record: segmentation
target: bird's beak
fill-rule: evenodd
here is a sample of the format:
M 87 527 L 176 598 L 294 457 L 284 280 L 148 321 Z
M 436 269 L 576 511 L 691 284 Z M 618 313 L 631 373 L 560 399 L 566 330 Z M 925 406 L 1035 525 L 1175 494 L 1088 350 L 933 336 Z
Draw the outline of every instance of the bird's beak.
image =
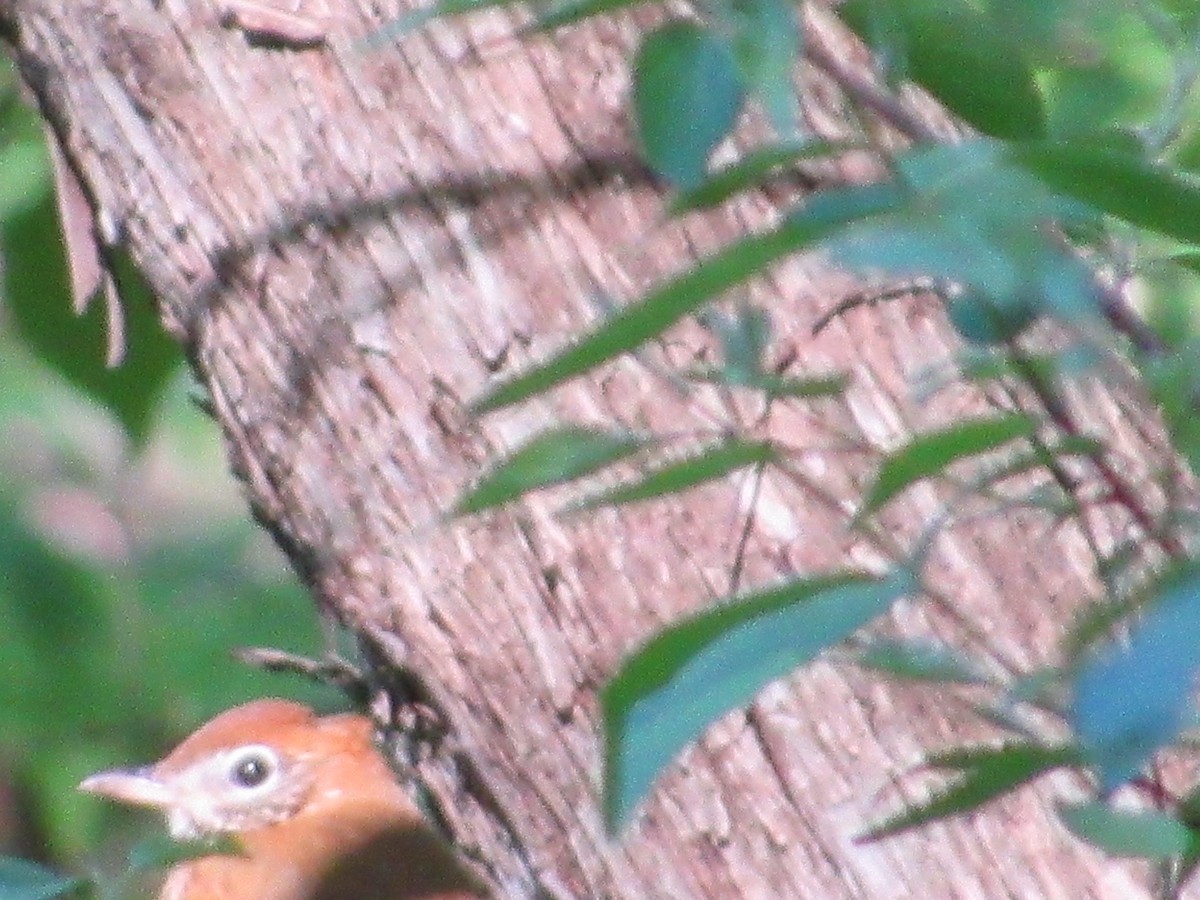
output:
M 160 780 L 155 778 L 151 766 L 134 769 L 118 769 L 103 771 L 90 776 L 82 781 L 77 787 L 81 791 L 134 805 L 158 808 L 166 808 L 175 800 L 167 786 Z

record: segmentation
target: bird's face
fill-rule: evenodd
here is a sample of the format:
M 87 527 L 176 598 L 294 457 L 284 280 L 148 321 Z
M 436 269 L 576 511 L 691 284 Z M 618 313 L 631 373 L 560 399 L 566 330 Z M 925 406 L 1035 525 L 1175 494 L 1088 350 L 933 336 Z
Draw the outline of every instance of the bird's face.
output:
M 159 763 L 149 767 L 105 771 L 85 779 L 80 789 L 127 803 L 157 808 L 165 813 L 172 836 L 178 839 L 191 839 L 227 833 L 245 833 L 291 819 L 309 802 L 323 793 L 343 793 L 344 785 L 320 785 L 323 772 L 334 773 L 341 758 L 374 758 L 368 721 L 356 716 L 340 716 L 318 719 L 306 706 L 280 700 L 261 700 L 227 711 L 198 730 Z
M 141 769 L 104 771 L 85 779 L 80 789 L 130 803 L 157 808 L 165 812 L 172 837 L 184 840 L 248 831 L 292 818 L 304 803 L 312 783 L 311 766 L 273 746 L 254 742 L 218 749 L 181 767 L 164 764 Z

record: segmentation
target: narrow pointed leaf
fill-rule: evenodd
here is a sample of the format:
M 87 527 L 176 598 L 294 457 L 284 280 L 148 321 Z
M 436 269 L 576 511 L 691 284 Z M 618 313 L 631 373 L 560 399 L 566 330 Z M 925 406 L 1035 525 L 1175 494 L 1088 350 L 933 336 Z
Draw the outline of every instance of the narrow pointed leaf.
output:
M 1113 597 L 1107 596 L 1083 606 L 1075 612 L 1059 643 L 1064 657 L 1068 661 L 1078 660 L 1086 651 L 1105 639 L 1111 639 L 1117 626 L 1121 623 L 1127 621 L 1144 598 L 1134 595 L 1120 595 Z
M 969 348 L 959 355 L 957 361 L 962 377 L 968 380 L 986 384 L 1002 378 L 1022 378 L 1033 377 L 1049 385 L 1060 373 L 1062 361 L 1058 355 L 1053 356 L 1035 353 L 1028 354 L 1018 367 L 1007 355 L 994 353 L 991 349 L 983 350 Z
M 973 339 L 987 344 L 1019 332 L 1033 316 L 1046 314 L 1084 322 L 1096 319 L 1096 290 L 1082 262 L 1028 231 L 1030 221 L 1055 220 L 1077 224 L 1098 219 L 1095 209 L 1049 189 L 1042 181 L 1007 157 L 1005 147 L 994 141 L 975 140 L 953 145 L 939 145 L 913 150 L 895 160 L 900 176 L 909 191 L 909 204 L 845 230 L 831 239 L 826 247 L 839 262 L 852 268 L 934 278 L 962 285 L 965 293 L 948 307 L 954 324 Z
M 933 821 L 967 813 L 1054 768 L 1077 762 L 1077 751 L 1070 747 L 1046 747 L 1035 745 L 1008 745 L 1002 747 L 972 749 L 969 756 L 962 756 L 961 763 L 968 764 L 960 778 L 925 802 L 911 807 L 875 826 L 857 839 L 864 842 L 874 841 Z M 964 768 L 946 764 L 951 757 L 944 755 L 941 767 Z
M 1151 809 L 1135 810 L 1116 810 L 1101 802 L 1089 802 L 1078 804 L 1061 804 L 1058 815 L 1073 834 L 1111 855 L 1120 857 L 1163 858 L 1176 856 L 1195 850 L 1200 841 L 1200 834 L 1166 812 Z
M 843 393 L 849 380 L 845 375 L 815 376 L 810 378 L 783 376 L 770 373 L 760 373 L 749 379 L 741 379 L 724 368 L 709 367 L 688 370 L 683 374 L 688 380 L 755 389 L 774 397 L 783 397 L 795 399 L 812 399 L 837 396 Z
M 1049 766 L 1076 765 L 1082 761 L 1082 755 L 1079 749 L 1072 745 L 1061 745 L 1049 747 L 1038 744 L 1011 743 L 998 746 L 992 745 L 964 746 L 933 752 L 926 759 L 924 764 L 930 768 L 965 771 L 986 767 L 992 767 L 1004 771 L 1015 770 L 1045 764 Z
M 1011 736 L 1023 739 L 1031 739 L 1035 736 L 1031 731 L 1028 722 L 1020 716 L 1016 708 L 1011 704 L 1002 699 L 999 703 L 972 703 L 969 707 L 974 714 L 983 722 L 991 725 L 1001 732 L 1008 732 Z
M 1126 638 L 1103 648 L 1079 669 L 1075 677 L 1072 708 L 1073 725 L 1091 764 L 1097 769 L 1104 791 L 1112 790 L 1138 773 L 1157 750 L 1174 739 L 1185 725 L 1200 659 L 1200 568 L 1194 566 L 1168 575 L 1158 586 L 1159 597 L 1131 628 Z
M 742 309 L 735 315 L 727 319 L 712 310 L 706 312 L 703 318 L 704 323 L 720 339 L 724 369 L 731 380 L 740 383 L 747 383 L 759 376 L 762 371 L 765 352 L 771 337 L 771 324 L 767 311 L 755 306 L 749 306 Z
M 1067 690 L 1066 685 L 1067 674 L 1061 667 L 1046 666 L 1033 669 L 1013 680 L 1003 701 L 1008 705 L 1029 703 L 1058 712 L 1066 707 Z
M 736 470 L 751 466 L 762 466 L 775 459 L 775 452 L 770 442 L 745 442 L 736 440 L 720 444 L 692 457 L 659 467 L 647 473 L 641 479 L 596 493 L 571 506 L 572 512 L 647 500 L 667 494 L 676 494 L 700 484 L 721 478 Z
M 477 414 L 511 404 L 547 390 L 647 342 L 728 289 L 762 272 L 768 265 L 789 254 L 803 250 L 848 223 L 895 205 L 900 194 L 888 185 L 839 189 L 815 195 L 801 212 L 791 216 L 776 229 L 744 239 L 706 259 L 687 272 L 614 314 L 597 330 L 526 373 L 502 383 L 471 404 Z
M 853 149 L 859 145 L 815 139 L 798 145 L 790 144 L 769 147 L 751 152 L 736 162 L 718 170 L 692 189 L 679 193 L 668 206 L 668 214 L 674 216 L 715 206 L 726 201 L 736 194 L 756 187 L 799 161 L 830 156 Z
M 1037 426 L 1036 418 L 1023 414 L 1008 414 L 991 418 L 970 421 L 918 436 L 913 441 L 886 457 L 858 514 L 859 519 L 879 509 L 908 487 L 920 480 L 941 473 L 953 462 L 993 450 L 1019 438 L 1032 434 Z
M 9 857 L 0 857 L 0 896 L 6 900 L 52 900 L 72 894 L 82 888 L 87 883 L 83 880 L 62 875 L 30 861 Z
M 842 395 L 848 383 L 848 377 L 841 375 L 805 378 L 781 376 L 765 373 L 752 381 L 748 386 L 760 389 L 771 397 L 797 399 L 813 399 Z
M 641 3 L 645 0 L 563 0 L 545 4 L 545 9 L 539 10 L 534 26 L 535 30 L 545 32 L 594 16 L 615 11 L 623 7 Z
M 629 658 L 602 692 L 606 739 L 604 789 L 605 817 L 611 831 L 620 827 L 666 765 L 718 717 L 749 702 L 766 684 L 793 671 L 885 611 L 899 597 L 916 589 L 910 573 L 897 572 L 882 581 L 850 572 L 792 581 L 771 589 L 727 601 L 664 630 Z
M 452 515 L 468 515 L 509 502 L 533 490 L 587 475 L 635 452 L 645 445 L 644 439 L 631 434 L 612 432 L 572 425 L 547 430 L 527 442 L 483 476 L 477 485 L 458 500 L 452 510 Z
M 1176 808 L 1178 819 L 1194 831 L 1200 827 L 1200 786 L 1195 786 L 1181 799 Z M 1200 864 L 1200 842 L 1193 841 L 1192 845 L 1182 855 L 1175 873 L 1174 885 L 1179 886 L 1187 882 Z
M 1031 172 L 1054 190 L 1132 224 L 1146 228 L 1188 244 L 1200 244 L 1200 186 L 1195 179 L 1166 166 L 1153 164 L 1143 157 L 1086 143 L 1064 142 L 1015 145 L 1009 150 L 1011 159 Z
M 851 654 L 851 660 L 857 665 L 885 672 L 895 678 L 923 681 L 950 682 L 969 684 L 982 683 L 986 681 L 980 670 L 959 654 L 944 645 L 927 641 L 900 640 L 884 638 L 876 638 L 870 640 Z
M 1104 451 L 1103 445 L 1099 440 L 1079 435 L 1067 435 L 1050 446 L 1038 445 L 1031 448 L 1028 452 L 1022 451 L 1014 453 L 999 464 L 984 471 L 975 483 L 980 490 L 986 487 L 1034 470 L 1044 468 L 1065 457 L 1092 457 Z
M 364 49 L 375 49 L 390 41 L 396 40 L 438 18 L 442 18 L 474 12 L 497 6 L 508 5 L 511 0 L 440 0 L 430 6 L 405 12 L 364 37 L 361 42 Z

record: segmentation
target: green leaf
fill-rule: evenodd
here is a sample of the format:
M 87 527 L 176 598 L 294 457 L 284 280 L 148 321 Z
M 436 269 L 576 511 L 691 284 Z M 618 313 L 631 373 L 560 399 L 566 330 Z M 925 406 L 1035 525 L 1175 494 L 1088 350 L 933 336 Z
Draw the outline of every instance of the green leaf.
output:
M 702 323 L 716 334 L 721 343 L 725 369 L 728 379 L 734 383 L 747 384 L 761 375 L 763 368 L 763 360 L 770 337 L 770 320 L 765 310 L 756 306 L 744 306 L 732 317 L 728 319 L 713 310 L 703 315 Z
M 799 105 L 792 77 L 792 70 L 801 50 L 801 33 L 797 27 L 794 6 L 785 0 L 728 0 L 715 6 L 716 15 L 728 33 L 743 83 L 759 100 L 779 135 L 788 138 L 798 133 Z
M 617 433 L 573 425 L 565 425 L 548 430 L 531 439 L 481 478 L 478 484 L 459 499 L 450 514 L 458 516 L 476 513 L 511 501 L 530 491 L 577 478 L 609 465 L 641 449 L 646 444 L 643 438 L 627 433 Z
M 1078 752 L 1072 747 L 1046 747 L 1034 744 L 1011 744 L 990 748 L 966 748 L 930 757 L 926 764 L 939 768 L 949 768 L 962 771 L 962 776 L 925 802 L 913 806 L 872 827 L 857 839 L 864 842 L 874 841 L 933 821 L 967 813 L 1054 768 L 1078 763 Z
M 984 703 L 971 703 L 968 707 L 981 721 L 990 725 L 1000 731 L 1022 739 L 1032 739 L 1036 736 L 1031 731 L 1027 718 L 1022 716 L 1013 704 L 1003 697 L 1000 702 Z
M 1000 344 L 1009 341 L 1017 336 L 1033 322 L 1038 312 L 1036 305 L 1030 297 L 1017 298 L 1012 303 L 998 303 L 986 294 L 978 291 L 965 291 L 951 299 L 947 305 L 947 314 L 951 323 L 960 336 L 967 342 L 982 345 Z
M 90 883 L 82 879 L 64 876 L 27 860 L 10 857 L 0 857 L 0 896 L 6 900 L 52 900 L 74 893 Z
M 624 7 L 644 2 L 644 0 L 557 0 L 557 2 L 541 3 L 533 4 L 538 7 L 534 30 L 546 32 L 598 15 L 615 11 Z
M 743 102 L 743 87 L 739 70 L 728 45 L 710 32 L 691 22 L 670 22 L 645 37 L 634 64 L 633 102 L 638 136 L 650 166 L 671 183 L 690 189 L 703 181 L 710 153 L 733 127 Z
M 1028 703 L 1058 712 L 1066 708 L 1066 673 L 1059 667 L 1047 666 L 1033 669 L 1014 679 L 1009 688 L 1003 702 L 1010 705 Z
M 609 830 L 617 830 L 671 759 L 718 717 L 749 702 L 765 685 L 806 663 L 827 647 L 840 642 L 916 587 L 909 572 L 897 572 L 882 581 L 849 572 L 796 580 L 758 593 L 730 599 L 662 631 L 626 661 L 602 691 L 605 731 L 604 809 Z
M 1077 804 L 1060 804 L 1058 812 L 1063 822 L 1073 834 L 1111 855 L 1121 857 L 1164 858 L 1195 851 L 1200 835 L 1169 814 L 1158 810 L 1116 810 L 1101 802 L 1089 802 Z
M 750 442 L 731 440 L 714 446 L 697 455 L 651 470 L 638 480 L 601 491 L 571 505 L 568 509 L 573 512 L 646 500 L 668 494 L 677 494 L 699 484 L 718 479 L 747 466 L 763 466 L 775 459 L 776 454 L 770 442 Z
M 1039 744 L 1011 744 L 993 745 L 961 746 L 935 752 L 926 757 L 925 765 L 934 769 L 947 769 L 965 771 L 985 766 L 995 766 L 1005 771 L 1043 764 L 1050 767 L 1078 764 L 1082 759 L 1078 748 L 1071 745 L 1060 745 L 1049 747 Z
M 1145 158 L 1081 142 L 1061 141 L 1015 145 L 1008 151 L 1011 159 L 1034 174 L 1052 189 L 1125 221 L 1190 244 L 1200 243 L 1200 184 L 1176 170 L 1149 162 Z
M 1179 802 L 1176 808 L 1176 815 L 1181 822 L 1195 833 L 1200 826 L 1200 785 L 1193 787 Z M 1173 874 L 1172 884 L 1176 890 L 1190 879 L 1200 863 L 1200 841 L 1193 841 L 1189 848 L 1182 854 L 1178 866 Z
M 1200 325 L 1196 318 L 1196 300 L 1200 295 L 1200 256 L 1193 248 L 1156 260 L 1147 260 L 1140 266 L 1138 315 L 1159 339 L 1164 348 L 1153 355 L 1175 356 L 1177 350 L 1200 336 Z
M 844 392 L 849 380 L 845 375 L 804 378 L 781 376 L 765 373 L 752 381 L 749 386 L 758 388 L 774 398 L 810 399 L 838 396 Z
M 882 638 L 870 638 L 850 654 L 851 661 L 860 666 L 881 671 L 899 679 L 970 684 L 986 683 L 986 679 L 978 668 L 961 655 L 940 643 Z
M 724 291 L 761 272 L 772 262 L 805 248 L 852 220 L 889 207 L 898 196 L 894 189 L 883 186 L 832 190 L 813 197 L 803 211 L 791 216 L 777 229 L 736 242 L 640 300 L 616 312 L 598 329 L 530 371 L 496 387 L 472 403 L 473 412 L 480 413 L 508 405 L 551 388 L 625 352 L 633 351 Z
M 1106 638 L 1111 639 L 1117 626 L 1129 617 L 1146 598 L 1141 596 L 1127 594 L 1091 602 L 1081 607 L 1074 615 L 1060 642 L 1063 657 L 1070 662 L 1077 661 L 1080 656 Z
M 1009 455 L 1004 462 L 989 468 L 974 482 L 981 490 L 988 486 L 1034 469 L 1047 468 L 1055 462 L 1067 457 L 1095 457 L 1104 451 L 1103 443 L 1096 439 L 1078 435 L 1068 435 L 1048 446 L 1037 442 L 1028 452 L 1020 451 Z
M 692 189 L 678 193 L 668 206 L 668 213 L 672 216 L 712 207 L 724 202 L 736 194 L 753 188 L 799 161 L 831 156 L 856 148 L 856 144 L 812 139 L 799 144 L 785 144 L 758 149 L 747 154 L 736 162 L 718 170 Z
M 1081 261 L 1045 239 L 1030 223 L 1044 220 L 1079 226 L 1097 219 L 1099 214 L 1087 205 L 1054 192 L 1029 171 L 1014 163 L 996 141 L 977 140 L 960 144 L 920 148 L 897 160 L 906 199 L 886 214 L 864 220 L 832 237 L 827 249 L 843 265 L 862 270 L 933 276 L 965 287 L 970 301 L 952 305 L 951 314 L 966 336 L 991 341 L 1017 331 L 1035 314 L 1052 314 L 1079 320 L 1096 319 L 1098 302 L 1091 273 Z M 983 299 L 996 311 L 994 316 L 981 317 Z
M 1194 274 L 1200 274 L 1200 250 L 1194 249 L 1187 249 L 1170 255 L 1167 259 L 1172 262 L 1188 270 Z
M 868 2 L 856 7 L 846 3 L 847 23 L 871 49 L 881 76 L 888 87 L 895 90 L 906 81 L 911 81 L 908 69 L 908 52 L 904 26 L 892 4 Z
M 796 399 L 810 399 L 837 396 L 843 393 L 848 382 L 845 375 L 819 376 L 808 378 L 782 376 L 769 373 L 761 373 L 749 379 L 741 379 L 738 372 L 732 373 L 725 368 L 706 367 L 686 370 L 683 374 L 688 380 L 738 387 L 745 387 L 759 390 L 773 397 L 784 397 Z
M 1079 668 L 1073 683 L 1072 721 L 1091 765 L 1097 768 L 1103 790 L 1111 791 L 1138 773 L 1158 749 L 1174 739 L 1186 722 L 1195 677 L 1200 663 L 1200 567 L 1190 566 L 1169 574 L 1158 584 L 1158 598 L 1119 643 L 1110 644 Z
M 903 49 L 907 74 L 937 97 L 946 107 L 984 134 L 1006 139 L 1028 139 L 1044 136 L 1043 100 L 1034 71 L 1021 43 L 1000 27 L 985 10 L 964 1 L 942 2 L 935 0 L 852 0 L 839 6 L 837 12 L 865 40 Z M 901 30 L 901 34 L 881 36 L 877 31 L 881 21 Z
M 1014 413 L 965 422 L 919 436 L 908 444 L 886 457 L 857 515 L 861 519 L 879 509 L 905 489 L 921 479 L 942 473 L 953 462 L 996 449 L 1012 441 L 1032 434 L 1037 428 L 1037 420 L 1030 415 Z
M 1029 372 L 1043 383 L 1050 384 L 1061 374 L 1061 361 L 1058 356 L 1035 353 L 1023 355 L 1019 365 L 1007 354 L 994 352 L 990 349 L 968 348 L 957 357 L 960 374 L 965 379 L 987 385 L 1002 378 L 1027 377 Z
M 428 7 L 407 11 L 396 18 L 385 23 L 381 27 L 362 38 L 363 49 L 376 49 L 388 42 L 400 38 L 435 19 L 475 12 L 497 6 L 508 5 L 512 0 L 441 0 Z
M 1200 416 L 1196 416 L 1196 401 L 1200 394 L 1200 343 L 1192 340 L 1175 347 L 1170 354 L 1156 353 L 1145 355 L 1135 361 L 1155 407 L 1163 417 L 1175 451 L 1184 456 L 1194 471 L 1200 471 Z
M 789 213 L 787 219 L 789 224 L 804 225 L 810 228 L 819 227 L 831 232 L 852 223 L 901 208 L 908 199 L 907 191 L 896 184 L 887 182 L 820 191 L 809 196 L 801 208 Z M 824 237 L 824 231 L 816 236 Z

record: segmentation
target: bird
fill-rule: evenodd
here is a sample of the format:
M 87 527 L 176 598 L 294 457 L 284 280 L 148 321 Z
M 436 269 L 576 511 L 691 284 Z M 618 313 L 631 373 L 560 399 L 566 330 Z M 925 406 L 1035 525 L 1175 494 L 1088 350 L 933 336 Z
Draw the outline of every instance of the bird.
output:
M 104 770 L 81 781 L 80 791 L 164 812 L 171 836 L 179 841 L 233 836 L 240 853 L 203 855 L 174 865 L 163 883 L 157 900 L 474 900 L 486 895 L 480 883 L 422 816 L 374 745 L 372 723 L 364 716 L 348 713 L 318 716 L 304 704 L 269 697 L 226 710 L 203 725 L 157 763 L 145 767 Z

